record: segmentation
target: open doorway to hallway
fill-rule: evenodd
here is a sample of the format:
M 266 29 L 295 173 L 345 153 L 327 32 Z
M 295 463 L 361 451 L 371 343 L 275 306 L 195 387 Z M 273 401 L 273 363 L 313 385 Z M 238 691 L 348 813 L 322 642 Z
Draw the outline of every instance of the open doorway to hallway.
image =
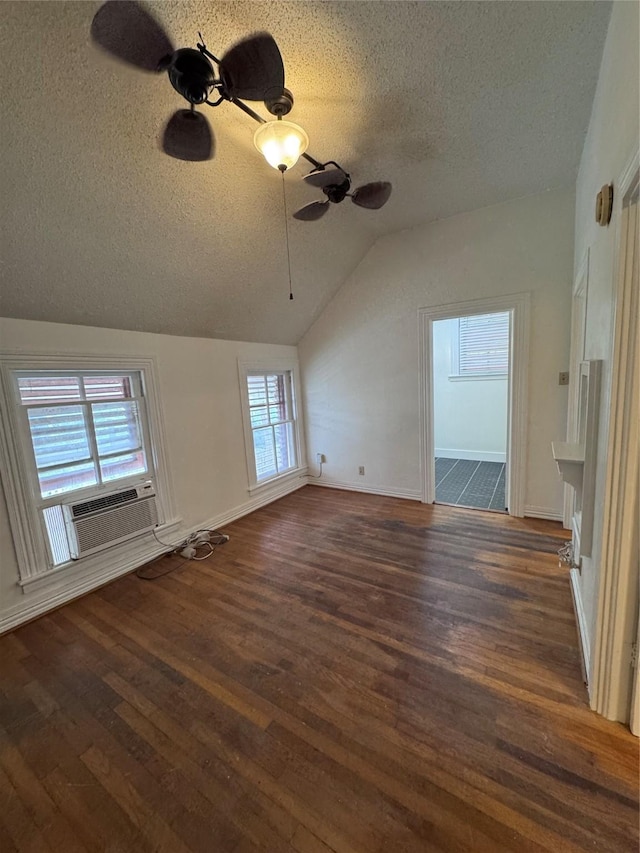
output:
M 507 479 L 510 351 L 510 311 L 456 316 L 434 321 L 432 335 L 435 502 L 501 512 L 507 509 L 506 486 Z

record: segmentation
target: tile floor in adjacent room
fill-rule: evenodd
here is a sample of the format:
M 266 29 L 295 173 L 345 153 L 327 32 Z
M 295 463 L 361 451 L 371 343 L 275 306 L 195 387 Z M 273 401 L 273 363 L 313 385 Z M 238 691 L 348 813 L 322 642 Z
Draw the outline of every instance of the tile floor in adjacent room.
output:
M 505 512 L 505 463 L 445 458 L 435 458 L 436 474 L 436 502 L 501 512 Z

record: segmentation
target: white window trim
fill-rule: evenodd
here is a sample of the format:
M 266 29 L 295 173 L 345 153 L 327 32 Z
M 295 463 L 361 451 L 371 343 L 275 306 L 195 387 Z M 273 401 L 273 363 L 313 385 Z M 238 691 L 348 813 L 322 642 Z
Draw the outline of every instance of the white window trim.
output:
M 4 487 L 7 500 L 9 518 L 17 559 L 20 585 L 24 588 L 42 576 L 62 573 L 71 565 L 67 563 L 52 569 L 48 563 L 48 550 L 35 505 L 31 472 L 26 462 L 32 449 L 25 444 L 31 440 L 21 425 L 16 403 L 12 372 L 17 371 L 111 371 L 122 373 L 137 371 L 141 374 L 144 390 L 149 438 L 149 445 L 160 518 L 175 520 L 175 509 L 172 498 L 173 492 L 164 439 L 164 419 L 158 396 L 157 368 L 155 359 L 136 356 L 106 356 L 84 353 L 67 354 L 17 351 L 0 351 L 0 458 L 5 472 Z M 114 490 L 118 483 L 83 489 L 83 494 L 88 496 Z M 82 560 L 89 570 L 93 557 Z
M 308 469 L 305 463 L 306 457 L 302 424 L 301 393 L 299 379 L 299 365 L 296 359 L 268 359 L 250 361 L 238 360 L 239 384 L 247 468 L 248 490 L 250 494 L 260 493 L 288 481 L 305 475 Z M 258 482 L 256 476 L 256 467 L 253 444 L 253 432 L 251 424 L 247 388 L 247 377 L 253 372 L 263 373 L 270 372 L 278 373 L 289 371 L 291 376 L 293 428 L 297 464 L 294 468 L 270 478 Z

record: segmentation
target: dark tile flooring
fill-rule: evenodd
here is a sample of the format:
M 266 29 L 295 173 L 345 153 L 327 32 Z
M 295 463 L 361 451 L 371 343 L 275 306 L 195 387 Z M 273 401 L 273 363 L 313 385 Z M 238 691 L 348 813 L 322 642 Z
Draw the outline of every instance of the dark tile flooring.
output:
M 443 458 L 435 458 L 436 478 L 436 502 L 496 511 L 505 512 L 505 463 Z

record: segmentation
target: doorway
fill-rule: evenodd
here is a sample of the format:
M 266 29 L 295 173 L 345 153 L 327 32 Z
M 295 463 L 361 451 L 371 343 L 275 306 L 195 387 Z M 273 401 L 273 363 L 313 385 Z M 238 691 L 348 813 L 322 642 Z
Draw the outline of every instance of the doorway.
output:
M 503 311 L 485 314 L 470 314 L 433 321 L 432 331 L 435 492 L 435 502 L 506 513 L 506 482 L 510 329 L 511 312 Z
M 420 416 L 422 499 L 424 503 L 453 502 L 464 505 L 472 493 L 485 495 L 491 490 L 488 509 L 496 509 L 520 517 L 524 516 L 525 494 L 528 355 L 529 295 L 525 293 L 419 309 L 420 357 Z M 436 450 L 465 450 L 443 442 L 441 429 L 437 433 L 440 445 L 436 441 L 436 355 L 434 349 L 434 338 L 440 335 L 442 327 L 436 327 L 436 323 L 445 320 L 457 320 L 460 335 L 460 319 L 465 317 L 463 333 L 472 338 L 477 318 L 495 314 L 507 315 L 508 323 L 505 388 L 504 449 L 487 450 L 484 459 L 438 456 Z M 456 479 L 463 480 L 466 468 L 477 477 L 472 489 L 464 484 L 456 500 L 446 500 L 443 485 L 453 486 Z M 450 384 L 476 384 L 476 388 L 483 383 L 456 379 Z M 484 466 L 482 462 L 493 462 L 494 466 Z M 450 337 L 450 363 L 453 345 Z M 492 457 L 491 453 L 504 454 L 504 462 L 501 455 Z M 472 448 L 467 452 L 477 454 L 477 450 Z M 462 353 L 466 360 L 469 351 Z M 436 491 L 437 482 L 440 486 L 438 495 Z

